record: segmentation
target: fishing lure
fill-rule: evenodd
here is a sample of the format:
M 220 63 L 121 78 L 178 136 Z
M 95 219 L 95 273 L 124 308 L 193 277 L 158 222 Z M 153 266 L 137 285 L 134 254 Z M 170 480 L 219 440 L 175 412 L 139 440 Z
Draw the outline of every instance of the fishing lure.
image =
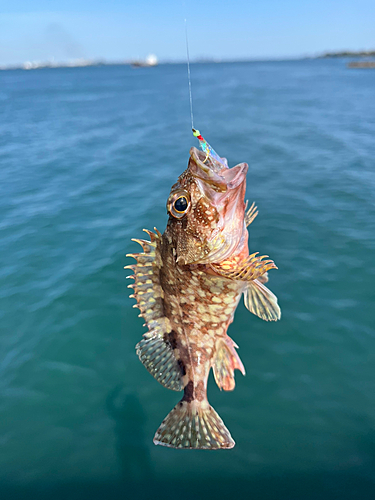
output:
M 207 161 L 208 157 L 209 157 L 219 163 L 222 167 L 223 168 L 228 168 L 227 162 L 226 159 L 220 157 L 201 135 L 199 131 L 193 128 L 192 127 L 193 135 L 199 140 L 199 144 L 202 150 L 206 153 L 206 157 L 204 161 L 203 162 Z

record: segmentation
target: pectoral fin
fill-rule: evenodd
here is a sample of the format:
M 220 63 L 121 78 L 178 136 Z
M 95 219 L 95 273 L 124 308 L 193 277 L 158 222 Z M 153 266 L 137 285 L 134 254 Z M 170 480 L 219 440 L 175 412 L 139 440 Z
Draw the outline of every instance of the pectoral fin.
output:
M 277 267 L 273 261 L 269 259 L 265 260 L 268 256 L 266 255 L 258 256 L 259 251 L 250 255 L 245 259 L 239 262 L 225 261 L 218 264 L 211 264 L 212 269 L 218 274 L 229 279 L 240 281 L 249 281 L 262 277 L 269 269 L 277 269 Z
M 245 375 L 245 369 L 234 347 L 238 347 L 231 338 L 227 336 L 225 339 L 219 339 L 216 343 L 216 353 L 213 365 L 213 369 L 215 380 L 219 388 L 228 391 L 233 390 L 235 386 L 234 371 L 236 369 L 240 370 L 243 375 Z
M 244 292 L 244 302 L 247 309 L 260 318 L 267 321 L 275 321 L 280 319 L 281 315 L 281 311 L 277 301 L 277 297 L 266 287 L 256 279 L 247 284 L 247 286 Z
M 266 272 L 266 273 L 256 279 L 261 283 L 264 284 L 268 282 L 269 281 L 268 272 Z

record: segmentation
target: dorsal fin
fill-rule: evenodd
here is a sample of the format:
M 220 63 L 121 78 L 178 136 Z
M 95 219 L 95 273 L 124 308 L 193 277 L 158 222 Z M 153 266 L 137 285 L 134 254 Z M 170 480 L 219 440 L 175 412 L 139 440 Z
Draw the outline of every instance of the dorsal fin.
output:
M 144 318 L 149 331 L 143 335 L 143 339 L 136 345 L 136 351 L 141 361 L 149 372 L 165 387 L 174 390 L 179 391 L 183 389 L 181 368 L 174 354 L 174 350 L 168 339 L 171 332 L 170 322 L 164 315 L 163 292 L 160 282 L 160 270 L 162 263 L 160 254 L 161 234 L 155 229 L 157 233 L 145 230 L 150 237 L 151 241 L 133 239 L 143 247 L 143 253 L 131 254 L 126 255 L 136 259 L 137 263 L 124 268 L 134 270 L 134 275 L 128 277 L 136 281 L 128 287 L 133 289 L 135 294 L 131 295 L 138 302 L 134 306 L 140 308 L 140 316 Z

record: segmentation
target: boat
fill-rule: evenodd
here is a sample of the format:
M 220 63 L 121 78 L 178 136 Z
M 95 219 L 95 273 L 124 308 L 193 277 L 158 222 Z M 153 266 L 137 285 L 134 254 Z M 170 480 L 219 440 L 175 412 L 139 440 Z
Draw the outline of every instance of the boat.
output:
M 151 54 L 147 56 L 145 60 L 135 60 L 131 62 L 131 66 L 136 67 L 150 67 L 157 66 L 158 64 L 158 60 L 156 56 L 157 55 Z

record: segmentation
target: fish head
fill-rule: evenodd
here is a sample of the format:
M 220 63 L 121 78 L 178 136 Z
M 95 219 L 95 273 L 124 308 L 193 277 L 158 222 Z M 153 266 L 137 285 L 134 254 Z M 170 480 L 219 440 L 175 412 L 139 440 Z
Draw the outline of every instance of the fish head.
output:
M 248 235 L 244 219 L 245 215 L 245 204 L 244 199 L 246 188 L 246 177 L 248 166 L 245 162 L 229 169 L 226 160 L 222 159 L 217 160 L 192 146 L 190 150 L 190 158 L 187 168 L 172 187 L 167 202 L 167 209 L 169 216 L 167 231 L 171 243 L 175 249 L 177 262 L 182 265 L 218 263 L 233 256 L 240 247 L 246 245 Z

